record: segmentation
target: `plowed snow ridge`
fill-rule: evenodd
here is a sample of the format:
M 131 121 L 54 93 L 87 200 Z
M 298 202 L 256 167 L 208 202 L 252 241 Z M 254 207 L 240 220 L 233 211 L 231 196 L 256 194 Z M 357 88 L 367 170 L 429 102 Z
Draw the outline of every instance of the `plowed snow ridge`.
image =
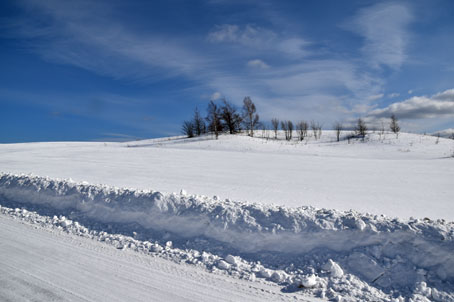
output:
M 143 191 L 76 183 L 69 181 L 22 175 L 0 174 L 0 201 L 48 207 L 66 214 L 69 209 L 79 217 L 83 217 L 99 223 L 111 223 L 120 225 L 137 224 L 145 230 L 151 230 L 157 234 L 165 234 L 164 238 L 177 241 L 182 238 L 191 242 L 203 239 L 205 248 L 215 250 L 220 244 L 225 252 L 222 256 L 226 258 L 215 263 L 219 268 L 229 271 L 236 257 L 226 257 L 227 252 L 239 255 L 251 262 L 261 261 L 271 269 L 268 278 L 288 286 L 292 286 L 313 274 L 317 275 L 314 286 L 305 286 L 313 291 L 312 287 L 328 286 L 340 278 L 350 279 L 344 290 L 351 292 L 347 296 L 364 299 L 368 297 L 359 287 L 369 287 L 372 296 L 386 300 L 393 296 L 429 295 L 432 299 L 442 301 L 454 300 L 453 288 L 454 276 L 454 223 L 442 221 L 418 220 L 405 221 L 351 211 L 345 212 L 308 207 L 292 208 L 215 199 L 202 196 L 179 194 L 164 194 L 153 191 Z M 272 255 L 285 255 L 294 262 L 283 265 Z M 267 274 L 263 268 L 258 274 L 265 278 Z M 272 272 L 282 272 L 283 277 L 278 276 Z M 320 290 L 313 293 L 323 294 Z M 339 284 L 337 290 L 343 290 Z

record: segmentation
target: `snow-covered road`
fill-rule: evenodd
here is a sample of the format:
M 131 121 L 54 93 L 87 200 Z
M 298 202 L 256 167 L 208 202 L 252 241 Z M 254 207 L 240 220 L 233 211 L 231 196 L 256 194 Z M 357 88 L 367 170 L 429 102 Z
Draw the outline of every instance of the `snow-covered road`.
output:
M 0 301 L 288 301 L 320 301 L 313 298 L 305 298 L 298 294 L 282 293 L 277 285 L 240 280 L 229 276 L 210 273 L 193 266 L 175 263 L 164 259 L 126 250 L 118 250 L 111 246 L 92 240 L 53 230 L 44 229 L 0 214 Z

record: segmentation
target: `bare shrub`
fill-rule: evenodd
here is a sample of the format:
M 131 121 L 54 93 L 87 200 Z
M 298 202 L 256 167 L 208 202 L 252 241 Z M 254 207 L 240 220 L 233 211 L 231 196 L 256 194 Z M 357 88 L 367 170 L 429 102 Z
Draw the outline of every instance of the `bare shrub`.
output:
M 334 122 L 333 129 L 335 130 L 336 134 L 337 142 L 341 141 L 340 140 L 340 135 L 343 129 L 343 127 L 342 123 L 338 122 L 336 122 L 335 124 Z
M 399 126 L 397 117 L 393 114 L 392 114 L 390 118 L 391 118 L 390 127 L 391 131 L 396 134 L 396 136 L 397 138 L 400 130 L 400 126 Z
M 288 122 L 287 120 L 288 136 L 288 140 L 291 140 L 292 139 L 292 135 L 294 128 L 294 127 L 293 123 L 289 120 Z
M 275 135 L 275 139 L 277 139 L 277 134 L 279 126 L 279 120 L 277 118 L 273 118 L 271 121 L 273 130 Z
M 282 121 L 281 123 L 281 127 L 284 132 L 285 136 L 285 139 L 289 141 L 290 140 L 292 139 L 292 134 L 294 127 L 292 122 L 290 121 Z
M 227 130 L 228 130 L 230 134 L 233 134 L 239 132 L 241 127 L 242 118 L 238 112 L 237 114 L 237 110 L 236 107 L 232 104 L 223 99 L 223 105 L 220 109 L 220 118 L 221 118 L 226 129 Z
M 186 135 L 189 138 L 194 137 L 194 125 L 192 121 L 184 121 L 183 124 L 182 129 L 182 133 Z
M 304 121 L 299 121 L 301 122 L 297 123 L 296 128 L 298 135 L 299 140 L 302 142 L 307 135 L 308 125 L 308 123 Z
M 222 132 L 223 128 L 221 121 L 221 112 L 218 106 L 211 100 L 208 106 L 207 111 L 207 115 L 206 119 L 208 122 L 208 129 L 209 131 L 214 133 L 217 140 L 218 138 L 219 132 Z
M 367 133 L 367 129 L 368 131 L 366 124 L 363 119 L 359 118 L 357 121 L 357 124 L 355 128 L 355 134 L 364 137 Z
M 194 112 L 193 122 L 194 131 L 196 136 L 200 136 L 202 134 L 206 133 L 206 126 L 204 120 L 200 114 L 197 107 L 196 108 Z
M 316 140 L 320 138 L 322 133 L 322 126 L 318 122 L 312 121 L 311 120 L 310 126 L 313 132 L 314 136 L 314 137 Z
M 254 133 L 254 129 L 259 125 L 259 116 L 256 112 L 256 108 L 250 97 L 248 97 L 248 96 L 244 98 L 243 103 L 243 123 L 245 124 L 246 128 L 248 131 L 250 136 L 253 137 Z

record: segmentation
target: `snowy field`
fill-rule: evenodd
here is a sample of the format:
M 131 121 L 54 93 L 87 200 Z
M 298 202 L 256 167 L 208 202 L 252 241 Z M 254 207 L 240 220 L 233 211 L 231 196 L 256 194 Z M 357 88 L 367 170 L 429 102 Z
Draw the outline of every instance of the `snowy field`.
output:
M 368 142 L 352 141 L 335 142 L 334 132 L 324 131 L 321 141 L 310 138 L 305 142 L 290 142 L 226 135 L 215 141 L 211 137 L 188 139 L 170 138 L 124 143 L 35 143 L 0 145 L 0 172 L 32 174 L 87 182 L 91 184 L 105 184 L 113 186 L 157 190 L 163 192 L 179 192 L 183 189 L 190 194 L 217 196 L 221 198 L 290 206 L 311 206 L 342 210 L 354 210 L 403 218 L 409 217 L 454 220 L 454 208 L 452 204 L 454 171 L 454 140 L 440 138 L 438 145 L 436 137 L 402 133 L 397 140 L 394 134 L 371 134 Z M 261 130 L 256 135 L 261 136 Z
M 454 185 L 454 140 L 404 133 L 399 135 L 372 133 L 363 141 L 355 139 L 334 142 L 334 133 L 325 131 L 320 141 L 310 138 L 304 142 L 265 139 L 259 130 L 257 138 L 223 135 L 217 141 L 209 137 L 186 139 L 179 137 L 123 143 L 39 143 L 0 145 L 0 166 L 1 284 L 0 297 L 16 300 L 26 300 L 38 293 L 56 300 L 98 300 L 104 289 L 118 286 L 118 300 L 149 300 L 153 293 L 158 300 L 212 300 L 213 296 L 227 300 L 260 300 L 411 301 L 454 301 Z M 94 267 L 86 274 L 94 276 L 111 275 L 103 284 L 91 283 L 83 277 L 85 266 Z M 79 296 L 75 283 L 85 288 L 87 297 Z M 56 267 L 52 261 L 60 262 L 67 266 Z M 109 263 L 120 263 L 118 267 L 109 267 Z M 136 296 L 126 294 L 132 288 Z M 41 272 L 39 260 L 46 269 Z

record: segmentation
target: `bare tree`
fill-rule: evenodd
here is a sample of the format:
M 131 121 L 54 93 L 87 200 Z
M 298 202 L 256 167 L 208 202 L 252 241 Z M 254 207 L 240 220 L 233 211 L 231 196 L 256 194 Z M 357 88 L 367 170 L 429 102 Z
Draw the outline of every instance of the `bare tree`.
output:
M 336 122 L 335 124 L 334 122 L 333 128 L 336 132 L 337 143 L 338 142 L 340 141 L 340 135 L 343 129 L 343 126 L 341 122 Z
M 200 135 L 205 133 L 206 131 L 206 126 L 204 120 L 200 114 L 197 107 L 196 107 L 194 112 L 193 123 L 194 131 L 196 136 L 200 136 Z
M 299 121 L 301 122 L 297 123 L 296 128 L 300 142 L 301 140 L 302 142 L 307 135 L 308 125 L 308 123 L 304 121 Z
M 207 115 L 206 119 L 208 123 L 208 129 L 209 131 L 214 133 L 216 137 L 217 140 L 218 138 L 219 132 L 222 132 L 222 125 L 220 121 L 221 112 L 218 106 L 211 100 L 208 106 L 207 111 Z
M 186 135 L 189 138 L 194 137 L 194 125 L 192 121 L 184 121 L 183 124 L 182 129 L 182 133 Z
M 281 121 L 281 128 L 284 132 L 285 138 L 287 141 L 289 136 L 288 134 L 288 131 L 287 122 L 283 121 Z
M 292 134 L 294 127 L 292 122 L 290 121 L 282 121 L 281 123 L 281 127 L 285 134 L 285 139 L 287 140 L 291 140 L 292 138 Z
M 269 138 L 269 132 L 267 128 L 268 128 L 266 124 L 265 123 L 261 123 L 261 128 L 262 132 L 261 135 L 263 139 L 264 137 L 267 141 Z
M 366 124 L 363 119 L 359 118 L 357 121 L 357 124 L 355 128 L 355 134 L 364 137 L 366 134 L 368 129 L 367 128 Z
M 289 120 L 288 122 L 287 120 L 287 126 L 289 134 L 289 140 L 293 139 L 292 138 L 292 134 L 294 129 L 294 127 L 293 123 Z
M 221 114 L 220 116 L 221 118 L 224 122 L 224 124 L 229 131 L 230 134 L 233 134 L 239 132 L 242 119 L 240 115 L 237 111 L 236 107 L 232 104 L 223 99 L 223 105 L 220 110 Z
M 311 122 L 310 126 L 313 132 L 314 136 L 315 139 L 320 138 L 322 133 L 322 127 L 318 122 L 312 121 Z
M 398 121 L 397 117 L 393 114 L 391 116 L 390 128 L 392 132 L 396 134 L 396 136 L 397 138 L 400 130 L 400 126 L 398 125 Z
M 277 139 L 277 134 L 279 126 L 279 120 L 277 118 L 274 118 L 271 120 L 273 131 L 274 129 L 275 139 Z
M 379 141 L 383 142 L 385 139 L 385 127 L 383 121 L 381 121 L 380 127 L 378 129 Z
M 249 98 L 248 96 L 244 98 L 243 103 L 243 123 L 245 124 L 246 128 L 249 132 L 249 134 L 252 138 L 254 134 L 254 128 L 255 130 L 259 123 L 259 116 L 256 112 L 256 108 L 250 97 Z

